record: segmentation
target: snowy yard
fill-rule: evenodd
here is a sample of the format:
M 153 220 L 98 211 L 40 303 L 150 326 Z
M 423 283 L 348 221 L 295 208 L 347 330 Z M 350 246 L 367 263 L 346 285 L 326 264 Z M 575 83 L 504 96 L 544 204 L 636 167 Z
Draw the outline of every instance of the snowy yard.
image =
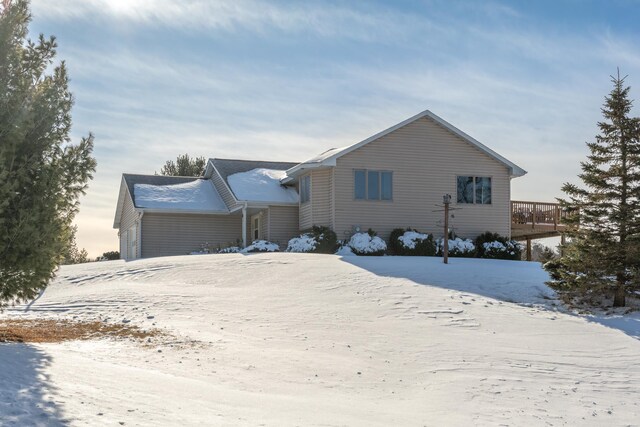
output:
M 33 303 L 8 310 L 1 317 L 101 320 L 163 329 L 174 337 L 146 343 L 100 340 L 51 344 L 0 344 L 0 425 L 269 425 L 378 426 L 469 425 L 638 425 L 640 421 L 640 315 L 621 318 L 577 317 L 558 309 L 552 293 L 543 283 L 547 277 L 537 263 L 453 258 L 447 266 L 438 258 L 408 257 L 339 257 L 331 255 L 274 253 L 191 256 L 96 263 L 64 267 L 55 282 Z

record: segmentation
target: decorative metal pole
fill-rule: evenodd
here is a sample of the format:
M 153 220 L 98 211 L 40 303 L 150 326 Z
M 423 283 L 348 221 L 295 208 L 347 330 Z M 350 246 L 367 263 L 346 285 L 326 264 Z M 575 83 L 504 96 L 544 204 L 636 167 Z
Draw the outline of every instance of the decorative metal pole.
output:
M 445 264 L 448 264 L 448 256 L 449 244 L 448 240 L 449 228 L 448 222 L 449 216 L 449 207 L 451 200 L 451 195 L 447 194 L 443 195 L 444 213 L 444 236 L 443 240 L 444 244 L 443 253 L 443 259 Z

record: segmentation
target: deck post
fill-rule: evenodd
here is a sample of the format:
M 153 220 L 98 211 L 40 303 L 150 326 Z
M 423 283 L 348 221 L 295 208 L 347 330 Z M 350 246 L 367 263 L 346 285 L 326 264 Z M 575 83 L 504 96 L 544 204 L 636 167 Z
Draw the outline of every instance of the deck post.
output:
M 532 244 L 531 239 L 532 238 L 528 237 L 526 239 L 526 255 L 527 261 L 532 261 Z
M 532 209 L 532 229 L 536 228 L 535 227 L 535 225 L 536 219 L 535 221 L 536 211 L 536 204 L 534 201 Z

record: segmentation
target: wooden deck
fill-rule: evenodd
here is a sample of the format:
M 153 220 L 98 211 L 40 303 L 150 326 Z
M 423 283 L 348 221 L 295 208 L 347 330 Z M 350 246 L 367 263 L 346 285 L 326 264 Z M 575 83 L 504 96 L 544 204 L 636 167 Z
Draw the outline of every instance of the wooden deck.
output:
M 561 236 L 566 227 L 562 223 L 562 219 L 566 217 L 566 212 L 563 211 L 558 203 L 533 202 L 529 201 L 511 201 L 511 213 L 512 221 L 511 228 L 512 238 L 516 240 L 528 240 L 550 237 Z
M 568 213 L 562 209 L 558 203 L 533 202 L 529 201 L 511 201 L 511 236 L 513 240 L 526 241 L 526 260 L 532 261 L 532 240 L 537 239 L 560 236 L 564 244 L 564 232 L 566 227 L 562 222 Z

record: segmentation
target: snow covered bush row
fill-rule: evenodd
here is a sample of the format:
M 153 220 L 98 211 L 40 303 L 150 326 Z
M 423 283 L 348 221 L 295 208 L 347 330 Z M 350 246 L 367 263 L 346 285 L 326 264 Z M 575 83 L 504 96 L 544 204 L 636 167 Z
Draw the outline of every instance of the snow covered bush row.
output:
M 286 252 L 293 252 L 306 253 L 314 251 L 318 243 L 315 238 L 312 234 L 303 234 L 298 237 L 293 238 L 289 240 Z
M 436 245 L 432 236 L 434 235 L 422 233 L 412 229 L 397 228 L 392 231 L 389 240 L 389 247 L 391 252 L 396 255 L 415 256 L 432 256 L 436 254 Z
M 483 258 L 496 259 L 519 260 L 521 259 L 522 248 L 518 242 L 508 239 L 496 233 L 486 232 L 476 238 L 475 243 L 478 257 Z
M 263 240 L 254 240 L 252 244 L 248 246 L 244 249 L 238 246 L 231 246 L 224 248 L 213 250 L 208 246 L 203 248 L 199 251 L 194 251 L 189 254 L 193 255 L 199 255 L 213 253 L 221 254 L 238 253 L 267 252 L 275 252 L 279 250 L 278 244 L 270 242 Z
M 483 243 L 483 247 L 484 251 L 483 258 L 500 259 L 520 259 L 521 251 L 519 243 L 512 241 L 500 242 L 502 241 L 494 241 L 492 242 L 487 242 Z
M 280 250 L 278 244 L 274 243 L 264 240 L 254 240 L 252 244 L 246 247 L 240 251 L 241 253 L 264 252 L 276 252 Z
M 217 254 L 218 253 L 220 254 L 233 253 L 240 253 L 242 249 L 238 246 L 229 246 L 229 247 L 218 250 Z
M 311 231 L 289 240 L 286 252 L 303 252 L 328 253 L 330 254 L 335 252 L 337 244 L 337 237 L 335 232 L 324 226 L 313 226 Z
M 476 257 L 476 248 L 474 242 L 470 239 L 464 239 L 457 237 L 448 239 L 448 255 L 452 257 Z M 444 238 L 440 238 L 437 242 L 437 253 L 440 257 L 444 255 Z
M 385 254 L 387 246 L 384 240 L 374 234 L 376 233 L 369 229 L 369 232 L 365 233 L 360 232 L 353 235 L 345 246 L 350 248 L 351 252 L 357 255 L 366 255 L 377 256 Z

